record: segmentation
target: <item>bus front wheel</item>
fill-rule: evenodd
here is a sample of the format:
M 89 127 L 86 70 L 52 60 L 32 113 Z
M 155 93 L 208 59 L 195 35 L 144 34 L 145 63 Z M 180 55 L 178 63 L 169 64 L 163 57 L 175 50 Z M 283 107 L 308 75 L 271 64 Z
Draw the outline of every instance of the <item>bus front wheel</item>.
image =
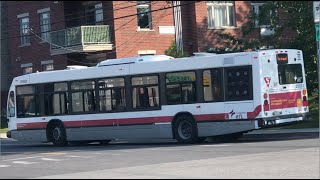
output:
M 174 130 L 175 138 L 176 138 L 178 142 L 186 144 L 196 143 L 198 140 L 197 134 L 196 125 L 194 121 L 190 116 L 186 115 L 180 115 L 175 122 L 174 126 Z
M 62 146 L 67 145 L 66 136 L 66 132 L 64 127 L 63 124 L 59 122 L 56 122 L 50 126 L 49 131 L 50 141 L 56 146 Z

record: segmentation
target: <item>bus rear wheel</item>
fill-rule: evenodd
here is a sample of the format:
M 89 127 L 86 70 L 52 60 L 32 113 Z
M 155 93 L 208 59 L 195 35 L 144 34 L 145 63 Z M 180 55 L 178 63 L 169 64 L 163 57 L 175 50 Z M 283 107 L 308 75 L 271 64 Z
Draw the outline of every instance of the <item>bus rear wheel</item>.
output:
M 62 123 L 58 122 L 55 122 L 54 124 L 50 126 L 48 135 L 49 133 L 50 141 L 56 146 L 63 146 L 67 145 L 66 136 L 66 132 L 64 127 Z
M 194 121 L 190 116 L 186 115 L 180 115 L 175 122 L 174 127 L 174 132 L 176 140 L 181 143 L 188 144 L 194 143 L 198 142 L 197 132 L 196 127 L 196 125 Z

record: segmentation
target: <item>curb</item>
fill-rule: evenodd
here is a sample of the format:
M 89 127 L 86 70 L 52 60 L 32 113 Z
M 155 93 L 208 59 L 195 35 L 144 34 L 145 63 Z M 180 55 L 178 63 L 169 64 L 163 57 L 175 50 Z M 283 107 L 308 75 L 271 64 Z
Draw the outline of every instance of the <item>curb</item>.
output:
M 246 133 L 247 135 L 270 134 L 284 134 L 301 133 L 319 133 L 319 128 L 310 128 L 306 129 L 275 129 L 277 130 L 270 129 L 266 129 L 254 130 L 250 132 Z
M 319 138 L 320 133 L 318 128 L 312 128 L 308 129 L 290 129 L 268 130 L 265 129 L 257 130 L 247 133 L 245 133 L 243 137 L 250 138 L 278 138 L 294 138 L 298 137 L 303 138 Z

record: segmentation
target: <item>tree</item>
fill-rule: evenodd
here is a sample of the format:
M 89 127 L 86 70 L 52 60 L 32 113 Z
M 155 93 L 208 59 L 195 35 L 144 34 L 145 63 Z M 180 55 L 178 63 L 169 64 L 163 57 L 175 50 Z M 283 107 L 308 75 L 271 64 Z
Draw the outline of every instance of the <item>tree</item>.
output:
M 318 89 L 317 60 L 317 53 L 315 31 L 315 27 L 313 17 L 313 1 L 270 1 L 265 4 L 264 10 L 261 15 L 259 20 L 264 18 L 270 11 L 277 12 L 273 14 L 270 18 L 271 22 L 271 27 L 275 28 L 276 34 L 271 38 L 276 39 L 275 44 L 276 48 L 291 48 L 303 50 L 305 66 L 307 78 L 307 84 L 309 92 L 312 93 L 319 91 Z M 291 39 L 287 41 L 283 41 L 287 35 L 286 29 L 294 31 L 296 35 L 294 39 Z
M 166 50 L 165 49 L 165 53 L 164 51 L 165 55 L 171 56 L 175 58 L 186 57 L 187 55 L 183 52 L 182 52 L 177 49 L 177 45 L 176 45 L 175 41 L 172 41 L 172 42 L 169 48 Z
M 260 14 L 252 16 L 252 20 L 242 27 L 242 31 L 244 36 L 257 29 L 252 27 L 252 22 L 257 19 L 261 25 L 266 22 L 270 23 L 269 28 L 274 28 L 275 32 L 274 35 L 259 38 L 255 40 L 238 39 L 226 33 L 217 33 L 217 37 L 224 39 L 225 49 L 213 49 L 219 52 L 223 51 L 227 52 L 227 50 L 235 52 L 257 49 L 257 47 L 267 46 L 266 47 L 272 46 L 275 48 L 299 49 L 303 51 L 305 67 L 307 78 L 307 83 L 309 95 L 310 95 L 319 91 L 318 87 L 317 60 L 317 53 L 314 21 L 313 18 L 313 1 L 266 1 L 261 10 Z M 294 38 L 288 38 L 288 32 L 294 32 Z

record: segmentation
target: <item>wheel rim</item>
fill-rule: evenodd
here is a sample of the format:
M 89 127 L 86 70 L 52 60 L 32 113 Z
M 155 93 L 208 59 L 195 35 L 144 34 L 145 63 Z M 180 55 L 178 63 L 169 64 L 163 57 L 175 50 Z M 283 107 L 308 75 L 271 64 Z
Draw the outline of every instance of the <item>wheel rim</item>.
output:
M 187 139 L 191 138 L 192 134 L 192 126 L 190 122 L 184 121 L 180 123 L 178 129 L 179 136 L 183 139 Z
M 53 129 L 53 137 L 55 140 L 59 140 L 60 136 L 61 136 L 61 132 L 60 128 L 56 127 Z

